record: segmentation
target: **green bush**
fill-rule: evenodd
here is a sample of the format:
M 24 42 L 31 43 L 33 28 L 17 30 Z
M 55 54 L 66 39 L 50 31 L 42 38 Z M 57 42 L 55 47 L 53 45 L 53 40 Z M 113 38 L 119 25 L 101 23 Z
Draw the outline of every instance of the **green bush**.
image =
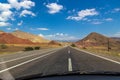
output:
M 31 47 L 25 47 L 25 51 L 30 51 L 35 50 Z
M 76 45 L 75 44 L 71 44 L 72 47 L 76 47 Z
M 1 49 L 5 49 L 9 47 L 8 46 L 4 44 L 1 44 L 0 48 L 1 46 Z
M 38 46 L 33 49 L 38 50 L 41 48 Z

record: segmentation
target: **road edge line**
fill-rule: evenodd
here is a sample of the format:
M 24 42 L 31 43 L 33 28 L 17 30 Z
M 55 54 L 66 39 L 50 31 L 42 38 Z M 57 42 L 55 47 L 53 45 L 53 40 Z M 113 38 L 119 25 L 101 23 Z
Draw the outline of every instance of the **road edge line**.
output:
M 0 69 L 0 73 L 7 71 L 20 66 L 28 63 L 36 60 L 42 58 L 51 54 L 55 53 L 57 51 L 55 51 L 50 53 L 37 57 L 32 59 L 21 63 L 8 68 L 1 70 Z
M 72 48 L 77 50 L 80 51 L 81 51 L 94 56 L 97 57 L 101 58 L 105 60 L 119 64 L 120 64 L 120 62 L 112 59 L 108 58 L 98 55 L 92 53 L 87 51 L 82 50 L 78 48 Z
M 0 64 L 4 64 L 5 63 L 14 61 L 22 59 L 29 57 L 35 56 L 40 54 L 33 54 L 31 55 L 18 58 L 5 61 L 1 62 L 0 63 Z M 48 51 L 40 53 L 41 54 L 46 53 L 52 51 L 53 51 L 55 50 L 52 50 Z

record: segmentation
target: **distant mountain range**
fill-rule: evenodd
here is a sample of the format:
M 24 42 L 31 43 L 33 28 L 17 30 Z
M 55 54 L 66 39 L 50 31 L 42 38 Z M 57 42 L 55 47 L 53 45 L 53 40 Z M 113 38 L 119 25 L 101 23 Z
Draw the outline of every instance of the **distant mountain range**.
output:
M 115 41 L 120 41 L 120 37 L 111 37 L 111 38 L 117 40 Z
M 82 46 L 88 46 L 86 47 L 95 46 L 107 46 L 108 45 L 108 41 L 109 42 L 111 46 L 119 46 L 120 44 L 120 43 L 117 39 L 116 41 L 117 37 L 115 40 L 115 38 L 111 38 L 98 33 L 94 32 L 90 33 L 89 35 L 82 39 L 74 43 L 77 45 Z
M 51 40 L 47 40 L 39 36 L 28 33 L 21 31 L 18 30 L 10 33 L 9 33 L 2 31 L 0 31 L 0 44 L 31 44 L 44 43 L 49 43 L 50 41 Z
M 80 39 L 76 40 L 56 40 L 54 41 L 63 42 L 75 42 L 79 40 Z
M 50 45 L 60 45 L 60 43 L 56 41 L 53 40 L 48 43 Z
M 21 31 L 17 30 L 15 31 L 14 31 L 10 33 L 4 32 L 5 31 L 0 31 L 0 44 L 24 44 L 35 45 L 33 44 L 38 45 L 40 44 L 41 45 L 51 45 L 60 46 L 61 44 L 62 43 L 58 41 L 43 39 L 45 38 L 36 35 Z
M 43 43 L 50 45 L 58 45 L 62 44 L 64 45 L 65 43 L 68 44 L 67 41 L 62 41 L 64 42 L 59 41 L 49 40 L 45 39 L 42 37 L 32 34 L 17 30 L 18 31 L 14 31 L 10 33 L 9 33 L 2 31 L 0 31 L 0 44 L 45 44 Z M 84 38 L 75 42 L 74 43 L 79 46 L 107 46 L 109 40 L 110 45 L 113 46 L 120 46 L 120 38 L 114 37 L 108 37 L 98 33 L 94 32 L 91 33 Z

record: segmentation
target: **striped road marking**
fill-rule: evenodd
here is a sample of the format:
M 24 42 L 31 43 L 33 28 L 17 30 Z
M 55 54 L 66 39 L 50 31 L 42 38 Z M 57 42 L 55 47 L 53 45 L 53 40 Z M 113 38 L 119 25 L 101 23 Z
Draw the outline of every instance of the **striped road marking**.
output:
M 71 58 L 68 58 L 68 71 L 72 71 L 72 62 Z

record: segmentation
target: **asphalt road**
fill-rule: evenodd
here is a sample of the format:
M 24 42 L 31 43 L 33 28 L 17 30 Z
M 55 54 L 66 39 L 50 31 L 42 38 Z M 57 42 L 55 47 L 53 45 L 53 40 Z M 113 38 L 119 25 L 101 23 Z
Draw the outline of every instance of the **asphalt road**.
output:
M 103 57 L 95 55 L 91 53 L 84 52 L 73 48 L 71 47 L 65 47 L 61 48 L 58 48 L 50 50 L 39 51 L 38 50 L 36 54 L 32 55 L 33 52 L 34 54 L 34 50 L 31 54 L 32 56 L 25 57 L 18 59 L 9 60 L 2 63 L 0 63 L 0 77 L 3 78 L 7 78 L 7 74 L 9 78 L 10 76 L 12 80 L 13 76 L 15 78 L 19 77 L 24 76 L 35 74 L 37 74 L 41 73 L 42 75 L 46 75 L 58 73 L 64 73 L 74 71 L 87 72 L 98 72 L 107 71 L 120 72 L 120 62 Z

